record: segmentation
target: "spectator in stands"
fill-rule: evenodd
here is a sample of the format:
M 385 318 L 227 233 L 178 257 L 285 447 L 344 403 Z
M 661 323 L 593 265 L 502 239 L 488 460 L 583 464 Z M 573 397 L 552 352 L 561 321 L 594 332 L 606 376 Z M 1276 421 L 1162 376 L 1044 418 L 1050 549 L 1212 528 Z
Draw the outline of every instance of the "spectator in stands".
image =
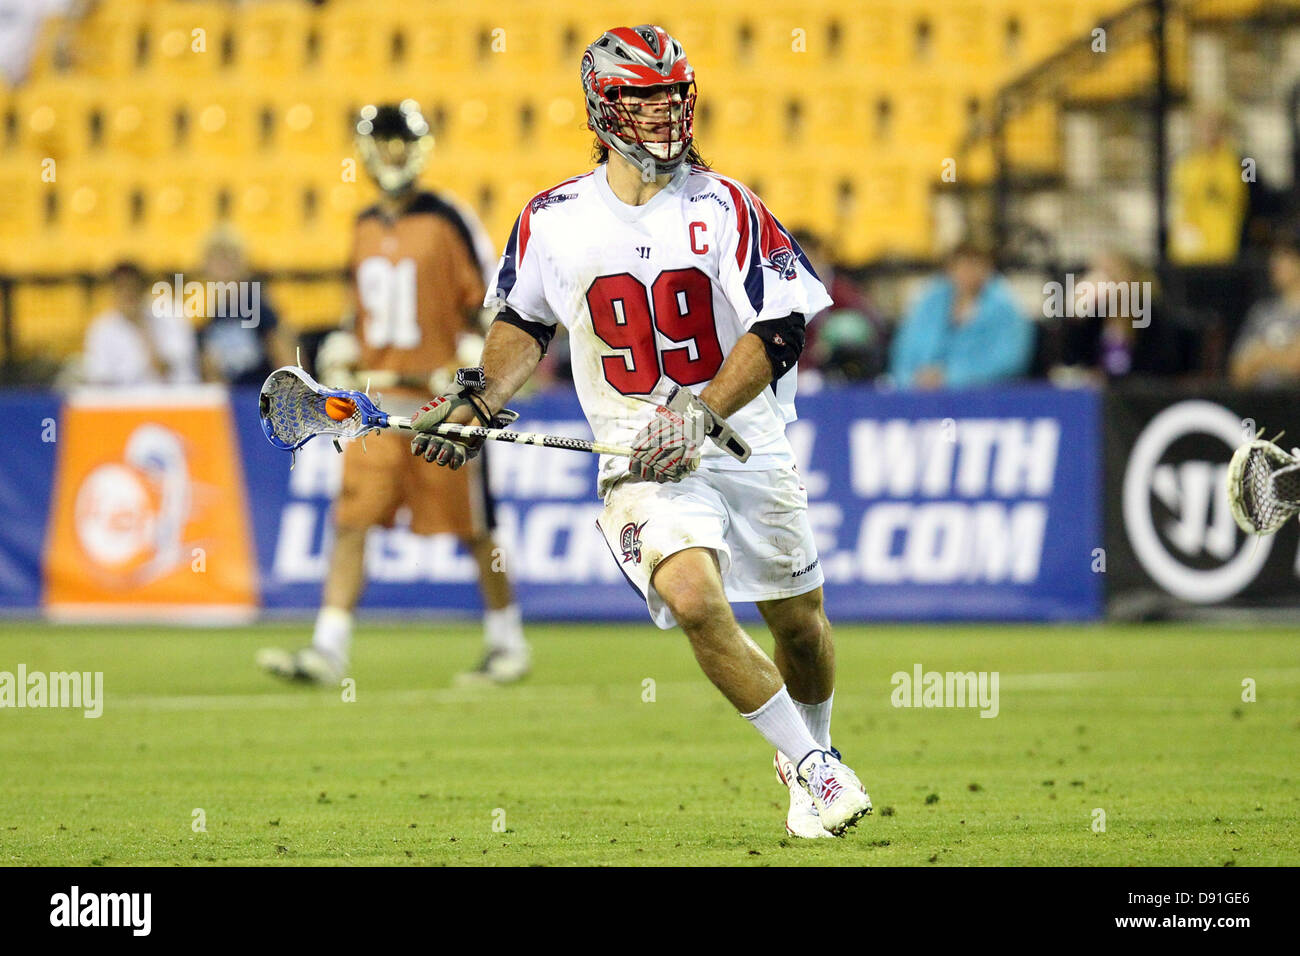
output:
M 1229 377 L 1234 384 L 1246 387 L 1300 384 L 1300 223 L 1291 223 L 1279 231 L 1273 242 L 1269 263 L 1270 278 L 1277 296 L 1257 302 L 1249 311 L 1244 324 L 1234 343 L 1229 362 Z
M 1070 314 L 1060 320 L 1061 347 L 1059 361 L 1050 371 L 1053 381 L 1064 382 L 1080 377 L 1096 383 L 1133 376 L 1177 374 L 1187 370 L 1186 352 L 1190 349 L 1189 333 L 1176 324 L 1163 305 L 1155 275 L 1128 254 L 1110 248 L 1095 255 L 1077 285 L 1076 299 Z
M 996 274 L 991 248 L 967 240 L 956 247 L 949 256 L 946 274 L 928 284 L 900 322 L 890 353 L 890 377 L 898 386 L 922 388 L 965 387 L 993 384 L 1025 376 L 1033 357 L 1036 334 L 1034 325 L 1020 309 L 1006 280 Z
M 1250 188 L 1243 178 L 1242 154 L 1230 135 L 1230 125 L 1226 112 L 1219 107 L 1201 109 L 1194 118 L 1193 145 L 1175 160 L 1171 170 L 1168 250 L 1170 290 L 1176 305 L 1200 313 L 1200 322 L 1208 328 L 1231 331 L 1238 328 L 1249 299 L 1248 273 L 1240 261 L 1245 226 L 1250 210 Z
M 207 321 L 198 334 L 203 377 L 206 381 L 237 385 L 261 385 L 275 368 L 295 363 L 294 343 L 281 327 L 277 314 L 266 294 L 265 285 L 252 278 L 247 262 L 243 244 L 235 232 L 225 227 L 218 227 L 207 240 L 203 259 L 202 278 L 206 283 L 228 284 L 233 289 L 256 283 L 257 298 L 235 291 L 227 300 L 257 303 L 256 314 L 246 318 L 237 309 L 227 308 L 224 315 L 215 315 L 215 303 L 209 303 Z
M 1227 114 L 1220 108 L 1207 108 L 1195 116 L 1195 133 L 1193 146 L 1175 161 L 1171 178 L 1172 204 L 1169 243 L 1169 261 L 1178 266 L 1226 266 L 1235 263 L 1239 253 L 1243 227 L 1248 209 L 1248 186 L 1243 177 L 1240 151 L 1230 138 Z
M 145 276 L 139 266 L 132 262 L 122 262 L 113 268 L 109 277 L 113 285 L 114 307 L 95 318 L 88 328 L 84 342 L 83 377 L 88 384 L 110 386 L 165 383 L 182 384 L 197 381 L 195 334 L 188 321 L 167 301 L 166 307 L 159 306 L 149 293 Z
M 792 235 L 806 256 L 831 297 L 832 305 L 821 318 L 807 324 L 807 335 L 800 367 L 801 374 L 815 368 L 828 373 L 831 378 L 871 378 L 883 371 L 885 366 L 884 344 L 887 340 L 886 326 L 862 288 L 838 267 L 826 242 L 817 234 L 808 230 L 795 230 Z M 836 344 L 819 344 L 819 339 L 833 316 L 837 333 Z M 854 342 L 852 358 L 842 347 Z M 843 370 L 837 366 L 841 357 L 851 366 Z M 861 351 L 865 345 L 872 355 Z

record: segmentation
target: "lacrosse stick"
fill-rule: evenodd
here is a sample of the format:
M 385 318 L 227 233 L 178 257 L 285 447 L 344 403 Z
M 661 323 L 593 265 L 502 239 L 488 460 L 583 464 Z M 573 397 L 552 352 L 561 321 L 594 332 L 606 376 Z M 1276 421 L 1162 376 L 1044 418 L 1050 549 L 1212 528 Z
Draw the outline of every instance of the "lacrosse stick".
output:
M 370 396 L 361 391 L 328 388 L 317 382 L 300 367 L 286 366 L 273 371 L 263 384 L 259 398 L 259 413 L 263 431 L 270 443 L 280 449 L 294 452 L 312 438 L 320 435 L 342 438 L 359 438 L 383 428 L 412 429 L 412 419 L 389 415 L 381 410 Z M 450 437 L 473 438 L 628 457 L 633 453 L 629 448 L 571 437 L 509 431 L 499 428 L 442 424 L 436 430 L 436 434 Z
M 1300 512 L 1300 448 L 1289 454 L 1272 442 L 1258 438 L 1236 449 L 1229 465 L 1227 479 L 1227 490 L 1231 511 L 1239 527 L 1248 534 L 1268 535 L 1277 531 L 1293 516 Z

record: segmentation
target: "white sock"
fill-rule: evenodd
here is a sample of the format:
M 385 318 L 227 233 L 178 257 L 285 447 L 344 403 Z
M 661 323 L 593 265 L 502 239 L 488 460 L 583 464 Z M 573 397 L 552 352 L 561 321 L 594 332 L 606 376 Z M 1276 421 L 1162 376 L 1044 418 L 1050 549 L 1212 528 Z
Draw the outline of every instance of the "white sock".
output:
M 809 704 L 791 699 L 795 707 L 799 712 L 810 732 L 821 748 L 829 750 L 831 746 L 830 727 L 831 716 L 834 692 L 826 700 L 817 704 Z
M 813 737 L 784 685 L 779 691 L 756 711 L 749 714 L 742 714 L 770 743 L 789 757 L 797 764 L 810 751 L 824 749 Z
M 317 617 L 312 642 L 314 648 L 334 659 L 344 666 L 348 664 L 352 637 L 353 617 L 351 613 L 342 609 L 331 607 L 321 607 Z
M 484 626 L 485 642 L 489 651 L 503 651 L 511 653 L 527 652 L 527 645 L 523 635 L 521 613 L 518 605 L 513 603 L 505 608 L 496 610 L 486 610 L 484 614 Z

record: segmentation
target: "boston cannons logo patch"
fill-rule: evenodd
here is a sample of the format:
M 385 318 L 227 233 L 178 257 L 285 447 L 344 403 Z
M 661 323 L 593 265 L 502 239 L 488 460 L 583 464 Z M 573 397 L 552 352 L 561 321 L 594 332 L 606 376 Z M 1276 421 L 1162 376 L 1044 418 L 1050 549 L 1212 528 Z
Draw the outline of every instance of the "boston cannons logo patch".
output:
M 620 531 L 620 546 L 623 553 L 623 563 L 634 562 L 640 565 L 642 558 L 640 534 L 645 522 L 638 524 L 629 522 Z
M 776 271 L 780 279 L 793 280 L 797 277 L 796 266 L 796 258 L 792 250 L 786 246 L 775 250 L 768 256 L 764 265 Z

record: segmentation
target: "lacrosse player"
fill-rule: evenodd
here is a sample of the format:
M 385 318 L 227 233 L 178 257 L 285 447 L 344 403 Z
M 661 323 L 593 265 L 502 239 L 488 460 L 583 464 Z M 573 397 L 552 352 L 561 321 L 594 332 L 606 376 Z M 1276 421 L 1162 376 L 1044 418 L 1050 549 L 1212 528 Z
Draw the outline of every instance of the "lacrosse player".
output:
M 776 749 L 776 773 L 790 795 L 787 830 L 801 837 L 840 835 L 872 809 L 861 782 L 832 749 L 829 730 L 834 684 L 834 654 L 822 596 L 823 577 L 807 515 L 807 498 L 783 426 L 794 417 L 795 366 L 805 337 L 804 322 L 832 302 L 799 247 L 756 196 L 740 183 L 710 171 L 692 143 L 695 77 L 680 44 L 658 26 L 611 29 L 585 50 L 580 69 L 590 127 L 597 136 L 597 168 L 536 195 L 519 215 L 487 301 L 499 309 L 486 337 L 480 368 L 462 372 L 466 387 L 431 400 L 416 418 L 413 453 L 456 470 L 474 458 L 482 443 L 434 434 L 442 423 L 488 423 L 535 370 L 559 322 L 569 330 L 576 390 L 596 439 L 634 447 L 631 460 L 602 455 L 598 483 L 605 506 L 598 523 L 615 559 L 661 629 L 681 625 L 706 676 Z M 775 640 L 774 662 L 740 628 L 729 605 L 755 601 Z
M 408 99 L 399 105 L 364 106 L 356 126 L 356 141 L 367 170 L 381 191 L 379 202 L 362 212 L 356 222 L 350 268 L 355 317 L 351 328 L 331 333 L 319 350 L 316 367 L 327 385 L 344 388 L 382 387 L 387 408 L 413 411 L 430 391 L 448 387 L 455 367 L 482 350 L 481 317 L 485 275 L 491 274 L 492 246 L 474 217 L 445 196 L 417 189 L 416 181 L 432 147 L 432 134 L 417 105 Z M 519 611 L 492 537 L 493 509 L 483 457 L 458 474 L 413 463 L 400 436 L 382 432 L 348 444 L 344 452 L 342 488 L 334 509 L 335 541 L 311 646 L 295 653 L 268 649 L 258 656 L 263 667 L 282 677 L 334 683 L 348 668 L 353 612 L 363 590 L 366 537 L 371 526 L 391 527 L 401 506 L 410 508 L 410 528 L 415 534 L 454 533 L 476 558 L 483 601 L 486 652 L 478 668 L 460 676 L 460 682 L 510 683 L 527 675 L 530 664 Z

